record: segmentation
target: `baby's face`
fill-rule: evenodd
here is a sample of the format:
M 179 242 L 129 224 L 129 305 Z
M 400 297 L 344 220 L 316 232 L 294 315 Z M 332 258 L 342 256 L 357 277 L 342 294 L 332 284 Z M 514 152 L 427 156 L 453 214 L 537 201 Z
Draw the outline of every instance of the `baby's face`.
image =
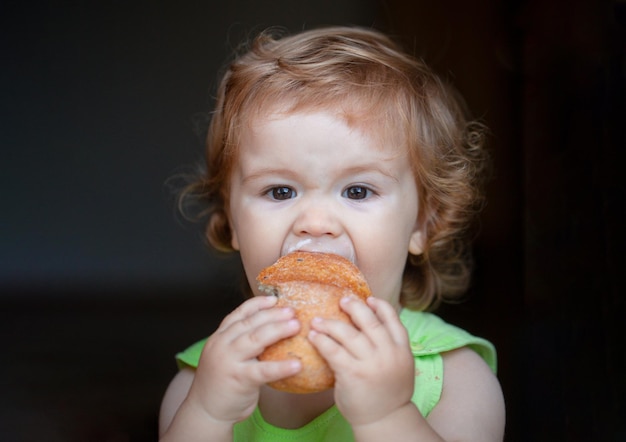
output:
M 260 270 L 273 263 L 281 256 L 295 250 L 330 252 L 349 258 L 362 270 L 374 295 L 398 305 L 404 267 L 408 252 L 419 254 L 422 250 L 422 238 L 417 226 L 418 192 L 407 153 L 401 148 L 379 145 L 379 137 L 369 137 L 363 132 L 348 126 L 344 120 L 330 113 L 314 112 L 285 115 L 276 114 L 254 121 L 249 130 L 242 134 L 239 157 L 231 176 L 230 215 L 234 248 L 239 250 L 249 282 L 255 294 L 259 294 L 255 279 Z

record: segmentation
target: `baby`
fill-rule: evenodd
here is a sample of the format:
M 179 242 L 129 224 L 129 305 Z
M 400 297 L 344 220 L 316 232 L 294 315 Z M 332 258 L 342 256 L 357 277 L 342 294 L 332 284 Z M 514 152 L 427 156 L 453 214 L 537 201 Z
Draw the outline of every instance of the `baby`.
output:
M 200 199 L 206 206 L 208 240 L 218 251 L 239 251 L 252 296 L 226 317 L 214 334 L 176 356 L 181 368 L 163 398 L 160 422 L 161 440 L 264 441 L 383 441 L 502 441 L 504 429 L 504 401 L 495 373 L 495 350 L 489 342 L 448 324 L 426 310 L 465 291 L 469 280 L 468 229 L 482 202 L 481 183 L 485 162 L 480 125 L 468 121 L 455 94 L 420 61 L 402 52 L 390 39 L 373 30 L 336 26 L 278 38 L 266 32 L 257 37 L 248 51 L 233 61 L 222 79 L 207 139 L 207 172 L 183 191 L 184 198 Z M 348 258 L 363 272 L 374 295 L 365 302 L 347 296 L 339 304 L 354 324 L 323 318 L 313 320 L 308 338 L 335 373 L 335 388 L 318 393 L 296 394 L 275 390 L 266 384 L 301 371 L 300 360 L 262 361 L 256 359 L 267 346 L 297 333 L 301 326 L 291 309 L 272 308 L 277 300 L 260 292 L 254 279 L 260 271 L 294 250 L 334 253 Z

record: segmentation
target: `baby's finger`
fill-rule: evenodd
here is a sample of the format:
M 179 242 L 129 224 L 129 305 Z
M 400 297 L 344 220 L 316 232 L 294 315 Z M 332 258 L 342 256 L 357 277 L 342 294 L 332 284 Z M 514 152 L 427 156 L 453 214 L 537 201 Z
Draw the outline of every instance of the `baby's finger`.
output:
M 232 342 L 231 346 L 233 351 L 240 353 L 244 359 L 256 358 L 268 346 L 282 339 L 295 335 L 300 329 L 300 322 L 294 318 L 288 320 L 276 321 L 265 323 L 257 327 L 251 328 L 238 336 Z M 234 325 L 233 328 L 239 327 Z
M 372 346 L 367 337 L 352 325 L 343 321 L 331 319 L 314 318 L 311 324 L 313 332 L 309 337 L 315 345 L 319 343 L 322 347 L 320 353 L 326 358 L 327 354 L 321 352 L 328 352 L 328 357 L 333 357 L 338 354 L 340 349 L 352 358 L 359 359 L 370 353 Z
M 297 359 L 288 359 L 290 360 L 276 361 L 268 361 L 256 362 L 250 365 L 249 370 L 249 377 L 258 385 L 276 381 L 296 374 L 301 371 L 302 367 L 301 361 Z
M 402 346 L 408 345 L 408 335 L 405 327 L 403 326 L 395 309 L 391 304 L 381 299 L 373 297 L 367 299 L 368 306 L 370 306 L 378 318 L 387 330 L 395 343 Z
M 247 333 L 264 325 L 287 321 L 295 317 L 295 312 L 292 308 L 287 307 L 283 308 L 271 308 L 258 311 L 238 321 L 233 323 L 221 333 L 232 335 L 234 337 Z
M 374 311 L 364 302 L 352 296 L 341 298 L 340 304 L 341 308 L 348 314 L 357 328 L 368 336 L 372 336 L 377 333 L 386 333 L 383 324 L 376 315 Z
M 317 350 L 328 363 L 334 371 L 342 367 L 350 366 L 354 358 L 354 357 L 346 348 L 333 338 L 326 334 L 326 333 L 311 329 L 308 335 L 308 339 Z
M 261 310 L 272 308 L 276 303 L 277 299 L 275 296 L 256 296 L 247 300 L 241 304 L 228 315 L 224 318 L 217 331 L 221 331 L 229 327 L 233 324 L 246 318 L 247 318 Z

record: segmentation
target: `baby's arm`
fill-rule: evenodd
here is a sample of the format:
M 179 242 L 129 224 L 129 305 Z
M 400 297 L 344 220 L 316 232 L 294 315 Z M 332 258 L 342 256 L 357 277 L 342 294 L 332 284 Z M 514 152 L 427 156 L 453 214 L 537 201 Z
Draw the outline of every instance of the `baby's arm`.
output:
M 395 311 L 387 302 L 372 297 L 368 301 L 369 307 L 359 301 L 342 302 L 344 310 L 350 315 L 357 327 L 353 327 L 334 321 L 322 321 L 314 324 L 315 333 L 310 338 L 334 369 L 336 378 L 335 398 L 338 406 L 352 426 L 356 440 L 361 442 L 386 440 L 419 441 L 478 441 L 482 442 L 503 441 L 504 407 L 499 384 L 484 361 L 470 349 L 461 349 L 444 355 L 444 385 L 441 400 L 426 420 L 411 401 L 414 378 L 414 366 L 407 335 Z
M 446 440 L 500 442 L 504 439 L 505 413 L 505 405 L 500 385 L 496 377 L 481 357 L 471 349 L 466 347 L 443 354 L 444 370 L 444 379 L 442 395 L 439 403 L 428 416 L 428 423 Z
M 406 405 L 378 422 L 354 427 L 355 439 L 360 442 L 384 440 L 385 436 L 390 440 L 425 441 L 502 442 L 504 435 L 504 403 L 499 383 L 485 362 L 470 348 L 463 348 L 444 355 L 444 385 L 441 400 L 425 420 L 413 404 Z
M 174 418 L 188 394 L 195 376 L 195 369 L 188 368 L 184 368 L 177 373 L 170 383 L 162 400 L 159 418 L 159 435 L 162 436 L 170 426 Z
M 261 296 L 250 299 L 225 318 L 219 328 L 207 341 L 203 350 L 197 370 L 183 370 L 174 378 L 167 391 L 162 404 L 160 427 L 161 441 L 182 440 L 191 442 L 196 440 L 231 441 L 233 425 L 249 416 L 257 405 L 261 385 L 296 373 L 301 369 L 298 361 L 260 362 L 256 358 L 268 345 L 298 332 L 299 324 L 294 318 L 294 310 L 273 308 L 277 298 Z

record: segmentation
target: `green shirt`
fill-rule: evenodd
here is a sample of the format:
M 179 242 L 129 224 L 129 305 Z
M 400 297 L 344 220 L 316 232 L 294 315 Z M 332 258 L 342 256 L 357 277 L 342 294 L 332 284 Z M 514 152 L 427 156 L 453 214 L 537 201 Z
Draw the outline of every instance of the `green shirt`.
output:
M 408 332 L 415 361 L 416 377 L 412 400 L 425 418 L 430 413 L 440 400 L 443 384 L 443 368 L 442 353 L 467 346 L 477 352 L 495 373 L 496 369 L 496 352 L 494 347 L 489 341 L 476 337 L 461 329 L 445 322 L 437 316 L 430 313 L 412 311 L 405 309 L 400 312 L 400 318 Z M 261 442 L 280 441 L 309 442 L 332 441 L 353 441 L 352 429 L 334 405 L 325 412 L 303 427 L 296 429 L 285 429 L 272 426 L 264 420 L 258 408 L 245 420 L 234 426 L 234 441 L 256 441 Z M 197 367 L 206 339 L 203 339 L 175 356 L 180 367 L 188 366 L 193 368 Z

